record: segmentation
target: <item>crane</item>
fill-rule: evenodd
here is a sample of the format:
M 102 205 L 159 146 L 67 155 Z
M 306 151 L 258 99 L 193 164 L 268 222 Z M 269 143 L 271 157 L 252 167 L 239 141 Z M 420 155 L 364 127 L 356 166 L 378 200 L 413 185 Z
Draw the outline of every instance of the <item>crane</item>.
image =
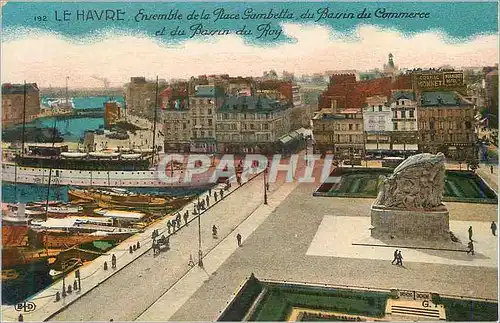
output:
M 99 77 L 95 75 L 94 75 L 90 77 L 92 77 L 92 78 L 100 81 L 103 82 L 104 86 L 106 89 L 109 88 L 110 83 L 108 79 L 107 78 Z

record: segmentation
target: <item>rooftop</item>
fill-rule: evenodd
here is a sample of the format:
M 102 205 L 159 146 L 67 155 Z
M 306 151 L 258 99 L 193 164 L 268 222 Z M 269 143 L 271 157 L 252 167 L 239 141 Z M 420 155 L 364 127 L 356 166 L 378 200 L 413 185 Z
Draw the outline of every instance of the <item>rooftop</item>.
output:
M 421 94 L 420 105 L 424 107 L 439 106 L 449 106 L 449 107 L 453 106 L 468 105 L 472 105 L 472 103 L 454 91 L 437 91 L 435 92 L 424 92 Z
M 3 84 L 2 85 L 2 95 L 11 94 L 24 94 L 24 84 L 17 84 L 5 83 Z M 26 92 L 30 94 L 36 93 L 40 92 L 36 83 L 27 83 L 26 86 Z
M 415 99 L 415 93 L 411 91 L 396 91 L 392 93 L 391 100 L 396 101 L 394 100 L 406 99 L 414 101 Z
M 251 111 L 268 112 L 286 109 L 288 105 L 275 100 L 272 100 L 266 97 L 257 96 L 232 96 L 226 98 L 222 106 L 218 111 L 221 112 L 240 112 Z
M 194 96 L 197 97 L 219 97 L 224 95 L 224 92 L 222 88 L 216 86 L 210 85 L 197 85 L 195 89 L 195 93 Z

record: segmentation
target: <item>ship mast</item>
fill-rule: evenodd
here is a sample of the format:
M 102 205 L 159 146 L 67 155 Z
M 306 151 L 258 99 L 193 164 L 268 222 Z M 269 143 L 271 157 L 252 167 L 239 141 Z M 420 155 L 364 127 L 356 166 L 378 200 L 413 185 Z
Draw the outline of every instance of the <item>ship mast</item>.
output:
M 68 90 L 68 82 L 69 76 L 66 76 L 66 86 L 65 90 L 66 98 L 66 108 L 70 107 L 69 106 L 68 101 L 69 101 Z
M 158 94 L 159 80 L 157 75 L 156 81 L 155 100 L 154 115 L 153 134 L 153 138 L 152 143 L 153 153 L 152 162 L 154 165 L 155 157 L 155 153 L 156 149 L 155 145 L 156 133 L 157 113 L 158 107 Z

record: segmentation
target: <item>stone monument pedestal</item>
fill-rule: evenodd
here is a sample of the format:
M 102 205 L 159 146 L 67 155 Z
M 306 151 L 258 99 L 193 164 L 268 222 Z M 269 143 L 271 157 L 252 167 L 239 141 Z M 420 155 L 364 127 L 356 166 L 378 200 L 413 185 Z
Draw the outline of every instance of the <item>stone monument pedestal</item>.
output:
M 382 205 L 377 205 L 373 204 L 371 208 L 371 236 L 378 239 L 383 238 L 413 239 L 438 240 L 445 239 L 450 240 L 449 227 L 449 213 L 444 205 L 428 210 L 388 208 Z

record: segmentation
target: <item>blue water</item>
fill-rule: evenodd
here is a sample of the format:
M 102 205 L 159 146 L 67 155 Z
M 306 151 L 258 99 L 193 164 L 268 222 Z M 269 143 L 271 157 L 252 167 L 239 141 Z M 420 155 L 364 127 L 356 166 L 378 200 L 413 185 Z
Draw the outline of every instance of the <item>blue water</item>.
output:
M 104 127 L 104 119 L 100 117 L 98 118 L 78 118 L 59 120 L 55 120 L 55 118 L 42 118 L 26 124 L 26 127 L 47 127 L 49 128 L 54 126 L 54 123 L 66 141 L 77 142 L 82 138 L 86 130 L 95 130 Z M 76 109 L 103 108 L 103 104 L 111 97 L 105 96 L 95 96 L 91 97 L 73 97 L 73 101 Z M 124 98 L 120 96 L 112 98 L 124 106 Z M 23 125 L 13 125 L 15 126 L 6 127 L 6 129 L 10 129 L 13 127 L 21 131 Z M 42 97 L 42 102 L 47 103 L 47 97 Z
M 47 198 L 47 185 L 24 184 L 2 183 L 2 202 L 7 203 L 14 203 L 19 202 L 24 203 L 38 201 L 45 201 Z M 170 196 L 193 195 L 201 192 L 205 189 L 166 188 L 127 188 L 130 192 Z M 50 200 L 68 201 L 68 186 L 51 186 L 49 197 Z
M 72 97 L 75 109 L 86 109 L 103 108 L 104 103 L 110 99 L 111 97 L 107 96 L 92 96 L 88 97 Z M 123 96 L 118 96 L 116 97 L 112 97 L 115 100 L 123 106 L 124 106 L 124 100 Z M 46 105 L 48 97 L 42 97 L 42 103 Z
M 407 36 L 427 31 L 441 31 L 450 41 L 459 42 L 479 34 L 496 34 L 498 29 L 497 18 L 498 6 L 496 2 L 370 2 L 298 2 L 294 3 L 274 2 L 174 2 L 150 2 L 146 3 L 134 2 L 91 2 L 60 3 L 54 2 L 8 2 L 3 8 L 4 41 L 10 41 L 26 35 L 26 28 L 54 32 L 78 42 L 92 41 L 111 30 L 137 35 L 146 35 L 166 44 L 185 41 L 191 37 L 190 26 L 202 23 L 204 28 L 230 29 L 234 31 L 244 26 L 255 34 L 243 36 L 246 41 L 260 43 L 291 42 L 295 41 L 282 33 L 277 39 L 270 37 L 257 38 L 256 26 L 270 22 L 273 29 L 286 22 L 306 24 L 322 24 L 338 32 L 352 36 L 358 26 L 366 24 L 396 30 Z M 90 11 L 95 10 L 99 12 L 106 9 L 121 10 L 120 21 L 109 21 L 96 19 L 83 21 L 77 14 L 77 10 L 85 10 L 85 16 Z M 271 8 L 275 14 L 286 8 L 295 15 L 291 18 L 275 19 L 242 19 L 243 11 L 250 9 L 255 13 L 267 14 Z M 395 13 L 404 12 L 420 12 L 429 13 L 428 18 L 418 19 L 405 18 L 401 19 L 388 19 L 374 16 L 377 9 L 383 9 L 387 12 Z M 145 15 L 160 14 L 168 14 L 173 10 L 184 16 L 180 19 L 160 20 L 144 20 L 136 21 L 136 17 L 142 8 Z M 354 14 L 354 19 L 327 19 L 318 21 L 318 10 L 328 8 L 329 12 Z M 227 19 L 215 21 L 214 9 L 222 8 L 226 13 L 242 15 L 237 19 Z M 204 9 L 208 19 L 186 19 L 194 10 L 200 15 Z M 187 32 L 182 36 L 171 36 L 170 32 L 177 26 Z M 364 10 L 373 15 L 369 18 L 360 19 L 356 16 Z M 165 27 L 168 33 L 155 38 L 155 32 Z M 307 10 L 315 14 L 313 18 L 300 18 Z M 67 21 L 60 21 L 64 10 L 68 11 Z M 197 39 L 207 39 L 198 34 Z M 55 19 L 57 11 L 59 21 Z

